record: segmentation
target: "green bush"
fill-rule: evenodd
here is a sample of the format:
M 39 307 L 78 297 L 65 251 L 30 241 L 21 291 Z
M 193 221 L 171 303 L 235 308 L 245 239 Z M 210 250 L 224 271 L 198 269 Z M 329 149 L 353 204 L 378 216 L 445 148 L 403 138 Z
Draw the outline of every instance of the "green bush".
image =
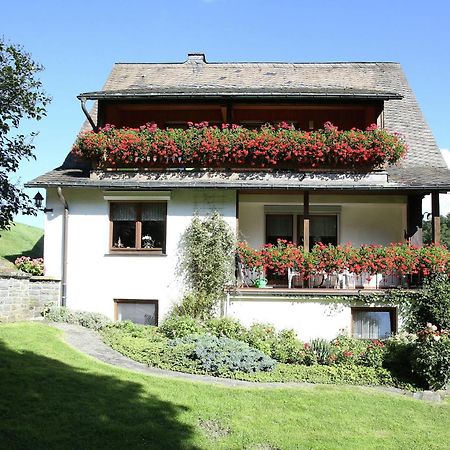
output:
M 164 321 L 159 327 L 159 331 L 169 338 L 180 338 L 194 334 L 199 334 L 205 331 L 199 321 L 189 316 L 180 316 L 172 315 L 167 318 Z
M 432 323 L 440 329 L 450 329 L 450 282 L 446 274 L 440 274 L 424 281 L 423 289 L 413 295 L 404 311 L 406 328 L 411 332 L 417 332 L 423 329 L 427 323 Z
M 330 361 L 330 357 L 332 354 L 332 346 L 330 342 L 324 339 L 317 338 L 310 341 L 310 347 L 311 351 L 315 354 L 317 358 L 317 362 L 320 364 L 328 364 Z
M 363 385 L 379 385 L 400 386 L 403 388 L 412 388 L 408 384 L 399 382 L 393 378 L 389 371 L 385 369 L 360 366 L 319 365 L 317 364 L 312 366 L 287 364 L 279 363 L 272 372 L 262 372 L 251 374 L 236 372 L 230 375 L 232 378 L 249 381 L 270 382 L 305 382 L 323 384 L 340 384 Z
M 411 364 L 412 360 L 412 353 L 415 347 L 415 342 L 417 339 L 417 335 L 405 332 L 401 332 L 391 337 L 385 341 L 385 351 L 383 365 L 386 368 L 395 376 L 400 379 L 407 380 L 411 382 L 413 381 Z
M 450 335 L 446 332 L 440 332 L 430 324 L 427 328 L 419 333 L 420 338 L 415 343 L 411 361 L 412 371 L 416 377 L 416 381 L 423 387 L 435 390 L 443 388 L 447 386 L 450 380 Z
M 172 315 L 181 316 L 188 316 L 197 319 L 204 320 L 209 318 L 217 303 L 217 299 L 214 295 L 210 295 L 200 292 L 192 293 L 185 296 L 180 303 L 174 306 L 172 310 Z
M 207 372 L 214 375 L 223 375 L 232 372 L 239 371 L 247 373 L 272 370 L 275 366 L 276 362 L 262 352 L 252 348 L 246 343 L 225 337 L 219 337 L 208 335 L 192 335 L 179 339 L 172 340 L 169 345 L 174 347 L 183 346 L 188 350 L 191 349 L 192 353 L 190 355 L 192 359 L 200 361 L 201 367 Z
M 101 314 L 89 312 L 71 310 L 65 307 L 50 306 L 45 308 L 42 312 L 44 318 L 50 321 L 77 324 L 90 329 L 99 330 L 111 322 L 109 318 Z
M 276 338 L 272 344 L 272 349 L 271 356 L 278 361 L 283 363 L 298 364 L 309 364 L 313 363 L 313 359 L 312 354 L 298 338 L 294 330 L 285 329 L 279 332 L 276 336 Z
M 223 317 L 217 318 L 210 319 L 205 323 L 205 327 L 208 332 L 215 336 L 220 337 L 227 337 L 233 339 L 240 340 L 244 339 L 246 330 L 244 326 L 237 320 L 232 318 Z
M 270 324 L 253 324 L 247 331 L 244 337 L 244 341 L 254 348 L 257 349 L 270 356 L 272 355 L 272 350 L 275 344 L 276 340 L 276 332 L 274 326 Z

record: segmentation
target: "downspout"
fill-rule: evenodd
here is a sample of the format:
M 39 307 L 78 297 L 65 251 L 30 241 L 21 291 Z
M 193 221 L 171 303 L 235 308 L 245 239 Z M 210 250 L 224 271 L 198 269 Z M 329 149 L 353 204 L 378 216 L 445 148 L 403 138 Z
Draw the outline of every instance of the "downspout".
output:
M 79 97 L 81 104 L 82 109 L 93 130 L 97 133 L 98 132 L 98 128 L 96 124 L 94 122 L 86 107 L 86 98 L 84 97 Z
M 63 221 L 62 226 L 62 243 L 61 266 L 61 291 L 60 306 L 66 307 L 67 277 L 67 246 L 68 216 L 69 210 L 67 202 L 62 192 L 61 187 L 57 187 L 57 193 L 60 201 L 64 207 Z

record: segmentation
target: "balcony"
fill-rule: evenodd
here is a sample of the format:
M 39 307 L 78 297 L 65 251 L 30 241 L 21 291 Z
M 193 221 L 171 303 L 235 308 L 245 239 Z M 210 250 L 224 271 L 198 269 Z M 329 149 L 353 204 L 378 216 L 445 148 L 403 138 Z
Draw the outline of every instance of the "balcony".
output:
M 268 244 L 258 249 L 253 249 L 244 242 L 238 243 L 237 250 L 238 272 L 238 287 L 257 292 L 262 288 L 269 288 L 275 295 L 277 291 L 287 293 L 300 290 L 304 293 L 317 294 L 331 291 L 348 294 L 363 290 L 377 290 L 397 288 L 419 288 L 425 279 L 439 273 L 450 274 L 450 251 L 443 247 L 436 245 L 417 247 L 405 243 L 393 244 L 387 246 L 365 245 L 358 248 L 348 245 L 316 244 L 309 253 L 302 247 L 279 239 L 276 245 Z
M 80 135 L 71 151 L 78 157 L 92 161 L 94 167 L 104 169 L 128 169 L 157 170 L 174 168 L 183 169 L 243 169 L 250 170 L 260 169 L 267 170 L 278 169 L 294 171 L 311 170 L 340 170 L 360 172 L 366 172 L 395 163 L 405 155 L 406 147 L 401 138 L 373 125 L 363 131 L 355 129 L 345 131 L 339 130 L 329 122 L 325 123 L 323 129 L 311 131 L 298 130 L 286 123 L 282 123 L 275 127 L 267 125 L 257 129 L 250 129 L 235 125 L 210 126 L 205 122 L 198 124 L 192 124 L 188 129 L 176 128 L 159 129 L 155 124 L 148 124 L 139 128 L 118 128 L 107 126 L 97 132 L 87 132 Z

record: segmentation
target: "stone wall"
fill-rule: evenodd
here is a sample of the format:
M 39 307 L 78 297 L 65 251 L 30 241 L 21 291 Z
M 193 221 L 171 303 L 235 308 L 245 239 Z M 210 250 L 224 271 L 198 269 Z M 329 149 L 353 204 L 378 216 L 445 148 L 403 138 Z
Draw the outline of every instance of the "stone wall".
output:
M 59 304 L 60 281 L 52 278 L 44 277 L 34 277 L 22 272 L 14 270 L 4 270 L 0 272 L 0 322 L 26 320 L 40 317 L 45 304 Z

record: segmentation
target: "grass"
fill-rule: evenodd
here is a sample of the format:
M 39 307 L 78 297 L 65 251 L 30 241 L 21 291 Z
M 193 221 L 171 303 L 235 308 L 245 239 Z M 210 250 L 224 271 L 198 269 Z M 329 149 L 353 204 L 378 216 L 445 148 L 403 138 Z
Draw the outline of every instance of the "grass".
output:
M 445 449 L 450 441 L 450 403 L 432 404 L 397 395 L 382 393 L 368 388 L 319 386 L 307 388 L 282 388 L 278 389 L 222 387 L 139 374 L 103 364 L 76 351 L 62 341 L 61 332 L 43 324 L 0 324 L 0 448 L 11 449 L 179 449 L 379 449 Z
M 17 223 L 9 230 L 0 232 L 0 256 L 11 262 L 14 262 L 16 258 L 23 255 L 34 258 L 43 257 L 43 240 L 44 233 L 42 229 L 35 227 L 19 223 Z

